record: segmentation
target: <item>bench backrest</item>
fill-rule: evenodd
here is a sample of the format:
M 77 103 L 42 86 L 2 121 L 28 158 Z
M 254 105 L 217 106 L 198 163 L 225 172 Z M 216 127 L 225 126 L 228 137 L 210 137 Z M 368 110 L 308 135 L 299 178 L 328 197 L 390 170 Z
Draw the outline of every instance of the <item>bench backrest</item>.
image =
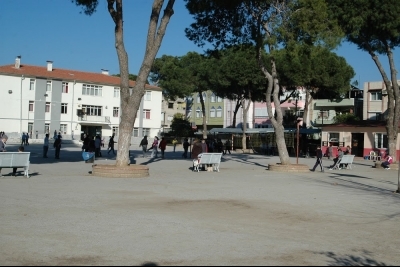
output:
M 0 167 L 20 167 L 29 166 L 29 164 L 30 152 L 1 152 L 0 155 Z
M 220 163 L 222 155 L 222 153 L 202 153 L 202 155 L 200 159 L 199 164 L 213 164 Z
M 354 159 L 354 155 L 344 155 L 341 160 L 340 163 L 347 163 L 345 164 L 349 163 L 352 163 Z

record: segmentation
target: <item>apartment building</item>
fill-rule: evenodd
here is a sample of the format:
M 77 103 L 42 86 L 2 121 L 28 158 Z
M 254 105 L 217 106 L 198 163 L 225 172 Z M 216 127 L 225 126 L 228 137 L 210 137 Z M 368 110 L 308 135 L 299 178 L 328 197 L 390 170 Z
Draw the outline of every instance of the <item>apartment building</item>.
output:
M 0 66 L 0 87 L 3 99 L 0 109 L 0 128 L 10 136 L 19 136 L 24 132 L 30 133 L 33 139 L 37 138 L 42 139 L 46 133 L 61 132 L 64 139 L 79 140 L 84 133 L 94 135 L 109 136 L 114 133 L 118 138 L 121 112 L 120 103 L 120 78 L 109 75 L 108 70 L 102 69 L 100 73 L 85 72 L 55 68 L 52 61 L 47 61 L 46 66 L 35 66 L 22 64 L 20 55 L 13 64 Z M 145 94 L 141 102 L 134 128 L 132 137 L 140 137 L 144 135 L 158 135 L 161 128 L 161 111 L 162 95 L 161 88 L 147 85 Z M 130 81 L 131 88 L 135 85 L 135 81 Z

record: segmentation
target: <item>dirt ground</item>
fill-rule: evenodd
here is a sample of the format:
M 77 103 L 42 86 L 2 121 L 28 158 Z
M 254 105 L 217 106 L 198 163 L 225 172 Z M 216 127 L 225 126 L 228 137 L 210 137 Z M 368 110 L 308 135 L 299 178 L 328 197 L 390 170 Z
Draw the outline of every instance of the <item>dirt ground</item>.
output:
M 385 171 L 372 168 L 373 163 L 368 161 L 356 161 L 352 170 L 345 170 L 303 173 L 282 173 L 267 171 L 268 165 L 278 163 L 280 158 L 255 155 L 232 154 L 224 156 L 219 172 L 191 172 L 191 161 L 182 159 L 180 149 L 175 153 L 168 151 L 164 160 L 134 157 L 135 164 L 147 164 L 150 169 L 150 177 L 135 179 L 93 177 L 89 173 L 92 165 L 82 162 L 79 147 L 69 146 L 62 149 L 59 162 L 53 158 L 43 159 L 40 154 L 41 145 L 33 145 L 25 150 L 31 151 L 31 179 L 7 176 L 10 169 L 2 169 L 4 177 L 0 179 L 0 264 L 17 266 L 28 265 L 177 265 L 181 266 L 194 265 L 290 265 L 359 266 L 400 265 L 400 195 L 393 193 L 397 188 L 398 172 L 393 170 Z M 97 164 L 113 164 L 115 157 L 108 156 L 97 160 Z M 299 163 L 313 166 L 315 159 L 300 158 Z M 131 155 L 141 155 L 139 149 L 134 148 Z M 325 160 L 324 165 L 331 164 Z

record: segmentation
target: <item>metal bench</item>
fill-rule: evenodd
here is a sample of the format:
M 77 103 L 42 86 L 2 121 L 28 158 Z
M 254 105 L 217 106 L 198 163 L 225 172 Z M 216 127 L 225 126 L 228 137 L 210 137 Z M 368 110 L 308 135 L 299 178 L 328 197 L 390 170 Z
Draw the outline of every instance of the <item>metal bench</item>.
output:
M 347 169 L 352 169 L 352 164 L 355 156 L 353 155 L 343 155 L 342 158 L 338 164 L 339 164 L 339 166 L 342 164 L 347 164 Z
M 0 168 L 24 168 L 24 176 L 29 177 L 30 154 L 30 153 L 31 152 L 0 152 Z
M 218 172 L 219 172 L 219 168 L 221 160 L 222 154 L 223 153 L 202 153 L 198 155 L 201 156 L 198 160 L 197 165 L 196 163 L 197 159 L 196 158 L 193 162 L 193 169 L 191 170 L 199 172 L 199 170 L 200 166 L 208 164 L 213 165 L 213 169 Z

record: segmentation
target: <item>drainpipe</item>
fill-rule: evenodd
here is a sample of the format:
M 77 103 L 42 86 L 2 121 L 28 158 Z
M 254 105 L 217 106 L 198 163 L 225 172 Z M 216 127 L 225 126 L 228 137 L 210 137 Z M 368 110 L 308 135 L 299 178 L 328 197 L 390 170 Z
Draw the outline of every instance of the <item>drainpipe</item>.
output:
M 21 77 L 20 86 L 20 134 L 19 132 L 20 136 L 22 132 L 22 103 L 23 105 L 22 101 L 23 103 L 22 98 L 22 83 L 25 78 L 23 74 Z
M 71 118 L 70 125 L 71 137 L 73 141 L 74 139 L 74 135 L 72 134 L 73 132 L 73 123 L 74 107 L 74 90 L 75 92 L 74 88 L 76 83 L 76 80 L 73 81 L 72 92 L 72 103 Z

